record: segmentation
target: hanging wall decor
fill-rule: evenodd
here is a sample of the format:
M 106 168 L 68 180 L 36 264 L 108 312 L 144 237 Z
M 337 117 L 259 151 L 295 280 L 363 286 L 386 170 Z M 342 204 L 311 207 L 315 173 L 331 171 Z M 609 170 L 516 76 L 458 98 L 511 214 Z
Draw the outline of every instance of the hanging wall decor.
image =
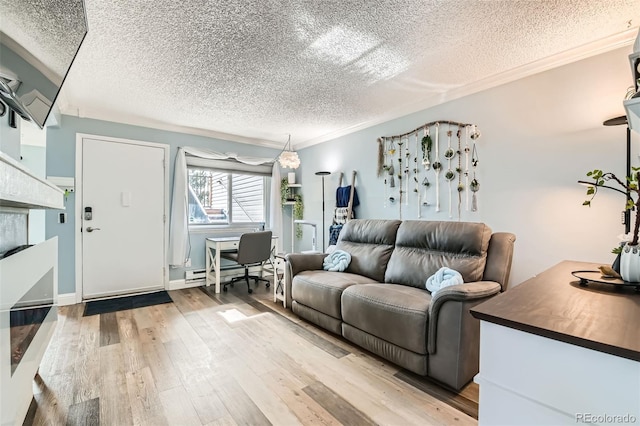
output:
M 431 152 L 432 146 L 432 140 L 429 133 L 429 126 L 424 126 L 424 135 L 421 142 L 422 154 L 423 154 L 422 163 L 425 170 L 429 170 L 431 166 L 430 161 Z
M 465 146 L 464 150 L 465 156 L 465 169 L 464 173 L 465 179 L 465 188 L 469 189 L 469 158 L 470 154 L 469 139 L 469 130 L 470 126 L 466 125 L 465 128 Z M 465 193 L 466 203 L 466 211 L 470 211 L 469 196 L 469 192 L 468 189 Z
M 471 163 L 473 171 L 473 178 L 470 185 L 471 189 L 473 193 L 472 200 L 472 206 L 471 211 L 475 212 L 478 210 L 477 193 L 480 188 L 480 184 L 477 179 L 476 175 L 476 171 L 477 167 L 479 161 L 477 152 L 476 141 L 481 135 L 474 124 L 472 127 L 472 132 L 470 136 L 473 141 Z
M 440 185 L 441 172 L 448 185 L 448 216 L 453 219 L 454 183 L 457 194 L 457 217 L 460 221 L 464 203 L 466 211 L 476 212 L 478 208 L 478 193 L 480 186 L 477 176 L 478 155 L 476 142 L 481 135 L 476 125 L 443 120 L 427 123 L 409 132 L 399 135 L 381 137 L 377 139 L 378 147 L 378 176 L 383 178 L 384 186 L 384 207 L 391 206 L 398 200 L 399 216 L 402 220 L 402 205 L 417 203 L 417 217 L 422 218 L 422 209 L 431 206 L 428 198 L 431 185 L 428 176 L 431 172 L 435 178 L 435 213 L 441 212 Z M 447 125 L 447 145 L 443 152 L 443 160 L 440 159 L 440 125 Z M 452 145 L 452 137 L 455 130 L 457 146 Z M 442 163 L 446 159 L 446 170 Z M 464 130 L 464 148 L 462 144 Z M 464 153 L 464 166 L 462 157 Z
M 445 178 L 448 183 L 449 195 L 449 199 L 448 208 L 449 218 L 453 218 L 452 211 L 452 182 L 455 177 L 455 174 L 451 168 L 451 163 L 455 153 L 451 146 L 451 138 L 452 134 L 451 127 L 449 124 L 449 128 L 447 132 L 447 149 L 444 154 L 444 155 L 447 160 L 448 164 L 448 168 L 445 174 Z
M 384 139 L 382 138 L 378 138 L 377 143 L 378 141 L 378 159 L 377 172 L 377 176 L 380 177 L 382 176 L 384 172 L 385 160 L 385 152 Z
M 456 153 L 457 155 L 458 164 L 456 168 L 456 172 L 458 177 L 457 194 L 458 192 L 458 203 L 457 207 L 458 219 L 459 221 L 461 218 L 462 192 L 465 190 L 465 186 L 462 183 L 462 176 L 461 153 L 461 127 L 459 127 L 456 135 L 457 137 L 457 149 Z
M 402 177 L 403 171 L 402 163 L 403 159 L 403 147 L 402 149 L 403 143 L 401 136 L 398 143 L 398 175 L 397 175 L 399 182 L 399 217 L 402 221 L 402 215 L 403 189 L 403 175 Z
M 440 212 L 440 199 L 439 182 L 439 178 L 440 172 L 442 167 L 439 161 L 439 123 L 435 123 L 435 160 L 432 166 L 434 170 L 435 174 L 436 196 L 436 209 L 435 207 L 436 212 Z
M 407 147 L 406 145 L 407 150 L 405 154 L 404 170 L 405 194 L 405 205 L 409 205 L 409 184 L 410 182 L 409 177 L 410 169 L 409 171 L 411 154 L 410 149 L 410 138 L 411 137 L 407 136 Z

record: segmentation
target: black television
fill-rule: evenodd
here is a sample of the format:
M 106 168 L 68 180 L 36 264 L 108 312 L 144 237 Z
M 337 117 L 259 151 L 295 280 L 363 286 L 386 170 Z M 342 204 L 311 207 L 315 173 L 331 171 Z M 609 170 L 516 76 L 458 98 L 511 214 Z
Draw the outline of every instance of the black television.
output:
M 88 31 L 84 0 L 21 0 L 3 2 L 0 21 L 0 99 L 25 120 L 31 121 L 43 128 L 71 66 Z

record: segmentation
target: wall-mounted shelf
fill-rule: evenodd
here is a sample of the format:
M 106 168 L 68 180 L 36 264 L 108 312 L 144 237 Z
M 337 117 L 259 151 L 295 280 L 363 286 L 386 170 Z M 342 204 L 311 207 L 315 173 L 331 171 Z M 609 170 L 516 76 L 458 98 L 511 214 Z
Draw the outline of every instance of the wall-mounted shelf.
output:
M 302 187 L 302 185 L 300 184 L 288 184 L 287 187 L 287 188 L 291 190 L 289 191 L 288 192 L 291 197 L 293 197 L 295 193 L 295 190 Z M 295 204 L 295 201 L 286 201 L 282 203 L 284 204 L 282 205 L 287 205 L 287 206 L 291 205 L 291 206 Z
M 640 133 L 640 97 L 629 99 L 623 102 L 625 108 L 628 124 L 630 129 Z M 634 52 L 628 56 L 629 58 L 636 95 L 637 95 L 640 89 L 639 85 L 640 81 L 640 51 L 637 50 L 640 49 L 640 33 L 639 31 L 634 47 Z
M 69 177 L 47 176 L 47 180 L 51 183 L 55 185 L 63 191 L 75 192 L 75 178 Z
M 285 201 L 282 206 L 291 206 L 291 247 L 291 252 L 295 252 L 295 231 L 294 216 L 293 212 L 295 203 L 295 201 Z M 289 198 L 293 198 L 297 189 L 303 186 L 300 184 L 287 184 L 287 190 Z
M 53 184 L 43 179 L 36 176 L 16 160 L 1 152 L 0 153 L 0 206 L 7 207 L 37 209 L 41 208 L 64 209 L 64 192 Z
M 630 129 L 640 133 L 640 97 L 623 101 Z

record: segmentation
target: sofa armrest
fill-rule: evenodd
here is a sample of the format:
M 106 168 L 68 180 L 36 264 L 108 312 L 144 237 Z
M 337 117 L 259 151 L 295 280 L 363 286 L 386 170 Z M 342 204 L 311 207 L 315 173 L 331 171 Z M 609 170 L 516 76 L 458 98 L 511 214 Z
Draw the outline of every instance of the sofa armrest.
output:
M 459 285 L 455 285 L 443 288 L 437 292 L 433 298 L 429 307 L 429 323 L 428 346 L 428 352 L 433 355 L 436 351 L 437 332 L 442 332 L 447 333 L 446 329 L 450 327 L 460 327 L 460 324 L 439 324 L 438 319 L 440 311 L 446 302 L 458 302 L 466 304 L 475 304 L 474 301 L 478 303 L 482 300 L 500 293 L 501 287 L 499 283 L 492 281 L 478 281 L 476 282 L 466 283 Z
M 323 253 L 304 254 L 298 253 L 290 253 L 285 256 L 286 262 L 285 272 L 286 298 L 286 306 L 288 307 L 292 305 L 291 290 L 293 278 L 300 272 L 308 270 L 323 270 L 323 261 L 327 254 Z

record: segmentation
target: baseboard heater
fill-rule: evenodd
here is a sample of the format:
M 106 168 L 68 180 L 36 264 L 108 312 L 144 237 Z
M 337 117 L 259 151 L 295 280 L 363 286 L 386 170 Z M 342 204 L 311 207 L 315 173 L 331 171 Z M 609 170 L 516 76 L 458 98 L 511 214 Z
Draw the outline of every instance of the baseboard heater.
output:
M 185 280 L 187 283 L 199 280 L 204 280 L 205 278 L 206 269 L 202 269 L 187 270 L 185 273 Z
M 221 273 L 221 279 L 237 276 L 243 275 L 244 267 L 240 265 L 230 265 L 226 266 L 221 266 Z M 189 270 L 185 271 L 185 283 L 191 283 L 199 281 L 205 281 L 206 269 L 202 268 L 203 269 L 197 269 Z M 253 266 L 249 268 L 250 273 L 259 273 L 262 267 L 258 266 Z

